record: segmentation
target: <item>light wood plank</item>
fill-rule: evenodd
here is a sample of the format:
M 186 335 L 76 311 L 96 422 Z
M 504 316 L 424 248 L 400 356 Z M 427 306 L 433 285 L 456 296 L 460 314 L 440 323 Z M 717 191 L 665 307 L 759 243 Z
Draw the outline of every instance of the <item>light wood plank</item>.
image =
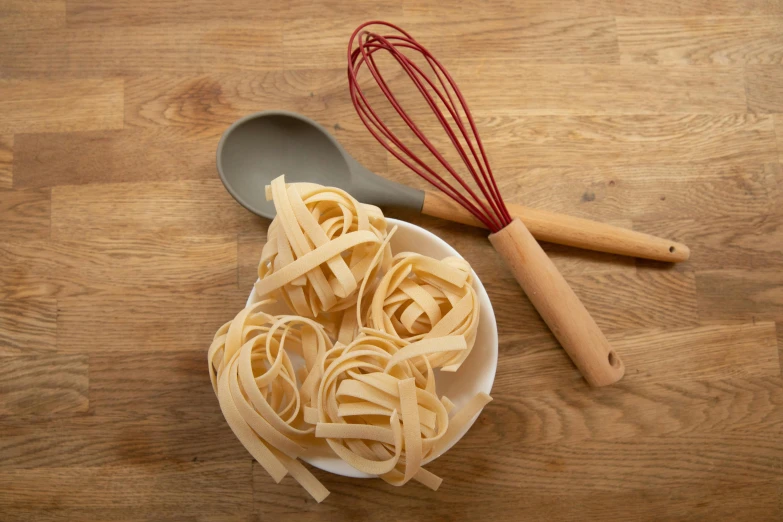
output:
M 183 464 L 194 462 L 248 462 L 251 458 L 225 421 L 216 400 L 213 396 L 214 408 L 208 414 L 203 407 L 199 409 L 200 418 L 193 414 L 187 416 L 175 415 L 174 411 L 187 412 L 187 398 L 169 413 L 149 414 L 143 417 L 123 415 L 120 411 L 113 415 L 82 415 L 59 418 L 7 417 L 0 420 L 4 436 L 0 443 L 0 451 L 5 469 L 18 468 L 30 469 L 35 468 L 66 467 L 70 468 L 123 466 L 128 465 L 141 468 L 158 464 L 162 461 Z
M 472 17 L 481 23 L 485 23 L 522 15 L 552 15 L 563 13 L 581 17 L 585 16 L 608 15 L 645 17 L 676 16 L 680 17 L 730 15 L 746 16 L 772 14 L 783 15 L 783 3 L 779 0 L 746 0 L 742 2 L 731 0 L 657 0 L 653 2 L 642 0 L 561 0 L 555 3 L 544 0 L 531 0 L 521 4 L 513 0 L 466 0 L 455 6 L 450 6 L 452 11 L 458 11 L 460 16 L 466 18 Z M 443 3 L 438 0 L 403 0 L 405 19 L 415 21 L 428 20 L 437 20 L 443 17 Z
M 268 23 L 278 19 L 285 10 L 285 4 L 274 2 L 260 4 L 252 0 L 241 0 L 228 3 L 216 9 L 215 4 L 206 0 L 194 0 L 185 4 L 170 0 L 142 0 L 134 2 L 123 2 L 99 3 L 87 0 L 68 0 L 67 20 L 69 27 L 79 27 L 92 28 L 97 26 L 108 27 L 148 26 L 160 24 L 181 25 L 217 21 L 230 22 L 238 20 L 251 20 Z
M 779 192 L 777 177 L 779 168 L 772 164 L 748 164 L 726 165 L 710 162 L 705 164 L 613 165 L 594 167 L 521 167 L 515 171 L 516 177 L 509 176 L 499 186 L 501 194 L 507 194 L 506 201 L 602 221 L 620 224 L 622 220 L 665 220 L 688 219 L 708 220 L 730 216 L 740 220 L 762 216 L 774 210 Z
M 623 359 L 627 368 L 623 381 L 629 385 L 640 383 L 663 383 L 715 379 L 763 377 L 776 377 L 780 375 L 775 324 L 771 322 L 754 324 L 721 324 L 706 326 L 680 328 L 662 327 L 657 329 L 615 332 L 609 332 L 606 337 Z M 567 386 L 581 385 L 584 391 L 587 386 L 552 336 L 527 337 L 518 335 L 501 336 L 500 352 L 505 356 L 500 359 L 494 386 L 500 389 L 510 386 L 530 395 Z
M 778 153 L 780 162 L 783 163 L 783 115 L 777 114 L 774 117 Z M 783 181 L 783 176 L 778 179 Z
M 76 186 L 60 186 L 52 189 L 52 237 L 56 239 L 78 238 L 88 236 L 116 237 L 125 234 L 163 234 L 173 236 L 198 235 L 222 235 L 235 233 L 241 230 L 257 230 L 268 223 L 240 206 L 227 192 L 217 176 L 208 180 L 146 183 L 94 184 Z
M 38 0 L 34 1 L 22 0 L 5 0 L 0 7 L 0 24 L 4 29 L 16 31 L 34 29 L 50 29 L 64 27 L 66 14 L 66 0 Z
M 777 65 L 753 65 L 746 67 L 746 79 L 748 98 L 748 108 L 753 111 L 779 113 L 783 112 L 783 66 Z
M 210 293 L 234 284 L 236 280 L 236 236 L 191 236 L 167 238 L 139 235 L 128 238 L 101 238 L 81 240 L 53 241 L 46 240 L 6 243 L 0 246 L 0 298 L 19 298 L 49 296 L 57 297 L 96 296 L 104 294 L 112 295 L 121 290 L 131 293 L 147 294 L 153 297 L 163 292 L 182 293 Z
M 596 441 L 575 444 L 529 445 L 522 443 L 506 446 L 502 452 L 452 451 L 440 458 L 429 469 L 435 473 L 452 479 L 444 482 L 448 494 L 481 499 L 481 490 L 490 489 L 497 495 L 513 494 L 527 488 L 534 488 L 541 492 L 556 494 L 568 487 L 569 492 L 612 491 L 620 492 L 640 488 L 695 488 L 704 484 L 728 486 L 778 480 L 783 453 L 775 437 L 755 437 L 751 435 L 695 435 L 668 439 L 640 437 L 623 443 Z
M 592 167 L 610 167 L 645 168 L 683 164 L 679 169 L 684 170 L 694 164 L 719 166 L 754 165 L 778 161 L 775 131 L 771 115 L 737 114 L 727 115 L 658 114 L 654 115 L 516 116 L 477 119 L 477 127 L 482 137 L 495 177 L 501 185 L 528 184 L 522 174 L 537 168 L 573 167 L 586 170 Z M 445 142 L 447 138 L 442 129 L 431 126 L 428 119 L 421 127 L 449 163 L 466 179 L 471 179 L 453 146 Z M 389 153 L 388 155 L 389 175 L 392 179 L 423 188 L 427 185 Z M 442 175 L 451 176 L 422 147 L 410 140 L 411 150 Z M 596 191 L 586 187 L 579 200 L 587 192 L 584 203 L 589 203 Z M 524 202 L 524 193 L 518 193 L 518 202 Z M 507 199 L 516 203 L 513 192 Z M 393 121 L 394 131 L 402 127 Z M 544 187 L 555 181 L 548 179 Z M 550 197 L 558 193 L 553 190 Z
M 499 116 L 513 114 L 636 114 L 669 112 L 702 114 L 744 112 L 746 107 L 742 67 L 700 67 L 629 65 L 520 65 L 515 58 L 486 59 L 482 57 L 456 59 L 453 66 L 447 66 L 462 90 L 474 114 L 481 116 Z M 692 92 L 699 92 L 699 96 L 693 97 Z
M 50 298 L 32 299 L 16 300 L 6 299 L 0 300 L 0 355 L 30 355 L 54 351 L 56 347 L 57 313 L 57 304 L 55 300 Z
M 69 77 L 76 78 L 121 75 L 169 73 L 197 74 L 244 70 L 269 70 L 281 66 L 279 50 L 282 29 L 274 22 L 260 30 L 257 23 L 240 21 L 228 23 L 217 20 L 185 25 L 171 24 L 159 24 L 141 27 L 110 27 L 93 26 L 40 31 L 36 30 L 0 35 L 0 45 L 5 51 L 0 57 L 0 65 L 7 77 Z
M 774 353 L 776 347 L 774 322 L 761 322 L 757 324 L 707 326 L 680 330 L 665 328 L 654 334 L 650 332 L 629 332 L 612 338 L 614 344 L 624 356 L 627 366 L 640 369 L 639 381 L 651 381 L 720 378 L 742 376 L 780 375 L 780 367 Z
M 258 276 L 258 266 L 262 250 L 267 238 L 266 235 L 266 230 L 256 232 L 239 234 L 237 240 L 237 276 L 238 286 L 241 291 L 245 291 L 249 295 L 253 288 Z
M 632 116 L 536 116 L 513 118 L 498 118 L 481 122 L 480 131 L 484 136 L 487 148 L 501 180 L 513 175 L 512 166 L 528 165 L 665 164 L 680 162 L 750 163 L 774 161 L 774 130 L 771 117 L 746 114 L 720 115 L 679 115 L 657 114 Z
M 783 263 L 780 253 L 783 239 L 783 216 L 775 214 L 764 214 L 754 217 L 747 217 L 739 221 L 732 217 L 716 217 L 712 219 L 691 219 L 666 221 L 658 220 L 635 220 L 634 227 L 642 232 L 674 238 L 687 244 L 698 246 L 693 248 L 687 265 L 674 267 L 679 270 L 705 270 L 728 269 L 762 270 L 779 268 Z
M 601 328 L 606 332 L 620 332 L 627 329 L 645 329 L 657 326 L 671 328 L 697 325 L 695 281 L 692 274 L 662 271 L 654 272 L 650 271 L 636 274 L 622 272 L 569 277 L 568 282 Z M 493 277 L 487 277 L 490 272 L 482 271 L 478 277 L 485 277 L 484 284 L 493 303 L 498 327 L 501 332 L 512 332 L 521 336 L 537 335 L 548 331 L 545 325 L 497 256 L 488 247 L 486 252 L 487 258 L 491 255 L 497 264 Z
M 120 520 L 130 517 L 195 517 L 203 514 L 230 515 L 247 513 L 252 507 L 252 492 L 250 482 L 250 459 L 233 462 L 199 462 L 182 464 L 163 461 L 143 467 L 128 465 L 109 467 L 59 467 L 28 469 L 4 469 L 0 474 L 0 508 L 6 516 L 16 519 L 24 517 L 31 511 L 74 519 Z
M 518 16 L 493 23 L 474 25 L 473 20 L 444 11 L 439 19 L 425 24 L 413 22 L 405 24 L 404 29 L 431 51 L 448 66 L 455 60 L 473 54 L 488 58 L 511 55 L 518 59 L 518 63 L 562 64 L 619 63 L 614 19 L 609 16 L 583 17 L 570 17 L 561 13 L 538 16 Z M 343 16 L 338 19 L 297 18 L 287 23 L 283 38 L 283 54 L 288 67 L 339 67 L 345 65 L 348 40 L 353 29 L 368 18 L 356 14 L 347 18 Z M 318 34 L 318 45 L 313 46 L 313 34 Z
M 112 295 L 75 297 L 58 299 L 57 336 L 57 348 L 64 352 L 101 353 L 110 348 L 115 352 L 146 350 L 184 351 L 197 350 L 206 350 L 215 332 L 224 323 L 232 319 L 237 312 L 242 309 L 248 294 L 240 294 L 233 286 L 222 291 L 207 294 L 162 292 L 151 300 L 148 292 L 130 294 L 120 291 Z
M 695 18 L 635 18 L 617 17 L 617 30 L 622 63 L 674 64 L 779 64 L 783 62 L 783 16 L 727 17 L 709 17 Z
M 356 127 L 358 120 L 345 87 L 345 71 L 343 67 L 329 69 L 319 68 L 268 72 L 245 72 L 234 74 L 189 77 L 173 76 L 143 76 L 126 82 L 126 125 L 155 129 L 155 134 L 166 133 L 164 143 L 170 140 L 173 148 L 183 137 L 202 139 L 201 152 L 193 151 L 198 157 L 207 157 L 206 153 L 212 151 L 209 158 L 214 164 L 214 149 L 219 138 L 228 126 L 242 116 L 264 109 L 287 110 L 300 113 L 315 120 L 339 140 L 346 150 L 369 169 L 380 172 L 386 169 L 386 160 L 382 149 L 365 129 Z M 195 149 L 196 145 L 184 145 L 185 149 Z
M 3 357 L 4 371 L 0 377 L 0 415 L 33 415 L 42 416 L 66 413 L 85 413 L 89 407 L 89 381 L 87 356 L 81 355 L 45 354 L 33 356 Z
M 33 189 L 27 190 L 0 191 L 0 221 L 3 225 L 0 229 L 0 239 L 8 241 L 13 240 L 23 240 L 45 238 L 50 236 L 50 227 L 51 195 L 49 190 Z
M 286 2 L 275 2 L 260 4 L 252 0 L 241 0 L 225 5 L 223 9 L 216 10 L 213 3 L 206 0 L 196 0 L 185 5 L 175 1 L 161 1 L 145 0 L 130 3 L 114 3 L 107 5 L 98 5 L 89 0 L 68 0 L 68 24 L 73 27 L 112 26 L 143 26 L 157 24 L 186 24 L 219 20 L 230 22 L 237 20 L 253 20 L 260 23 L 297 18 L 315 17 L 328 18 L 344 17 L 346 13 L 344 2 L 331 0 L 327 0 L 315 3 L 308 0 L 298 0 Z M 401 2 L 392 0 L 356 0 L 352 7 L 366 18 L 399 18 L 402 12 Z
M 532 396 L 512 386 L 493 390 L 493 405 L 484 410 L 484 421 L 471 428 L 470 443 L 475 446 L 527 441 L 531 444 L 573 442 L 585 440 L 629 440 L 646 435 L 673 437 L 698 433 L 778 433 L 783 425 L 783 387 L 778 376 L 754 377 L 748 378 L 641 383 L 634 380 L 599 389 L 588 389 L 581 383 L 538 391 Z M 634 373 L 639 368 L 629 368 Z
M 202 418 L 210 424 L 215 422 L 215 415 L 221 415 L 220 408 L 205 371 L 208 346 L 211 342 L 214 332 L 203 339 L 202 345 L 193 350 L 185 351 L 171 350 L 164 352 L 153 349 L 124 352 L 120 358 L 104 351 L 90 354 L 90 402 L 95 415 L 139 421 L 147 419 L 160 421 L 171 417 L 185 421 Z M 165 394 L 167 401 L 154 400 Z M 228 314 L 236 313 L 233 309 Z
M 437 493 L 412 483 L 398 488 L 377 481 L 369 484 L 358 479 L 326 478 L 327 487 L 336 491 L 336 498 L 363 498 L 392 510 L 401 497 L 406 500 L 401 510 L 411 507 L 440 505 L 439 498 L 446 497 L 455 504 L 448 506 L 450 512 L 459 511 L 464 504 L 481 502 L 491 496 L 500 497 L 522 507 L 531 499 L 531 512 L 548 497 L 549 502 L 563 503 L 564 499 L 594 496 L 610 506 L 627 496 L 639 499 L 638 489 L 657 498 L 671 497 L 684 503 L 678 510 L 695 505 L 695 499 L 686 500 L 692 492 L 729 491 L 742 484 L 756 484 L 764 490 L 764 484 L 776 483 L 781 456 L 780 448 L 771 440 L 755 440 L 749 437 L 726 437 L 719 451 L 710 443 L 716 439 L 706 435 L 665 440 L 658 438 L 642 439 L 622 444 L 616 442 L 544 445 L 516 445 L 488 451 L 485 446 L 480 453 L 458 446 L 428 466 L 431 471 L 445 479 Z M 293 498 L 275 508 L 271 499 L 256 498 L 262 509 L 271 513 L 289 510 L 293 501 L 298 501 L 300 511 L 305 494 L 296 492 L 284 481 L 277 487 L 287 492 L 281 496 Z M 254 481 L 258 492 L 268 491 L 272 483 L 263 470 L 254 468 Z M 359 500 L 353 509 L 366 509 L 372 504 Z M 332 503 L 310 508 L 320 511 L 334 509 Z M 704 512 L 720 509 L 717 504 L 711 504 L 702 507 Z M 596 460 L 604 474 L 594 474 Z M 767 504 L 763 512 L 772 512 L 773 506 Z M 360 519 L 361 512 L 349 515 Z M 355 495 L 358 487 L 364 494 Z
M 783 275 L 781 271 L 741 270 L 715 270 L 713 271 L 700 271 L 697 276 L 699 318 L 702 322 L 721 323 L 745 321 L 783 321 Z
M 13 161 L 14 139 L 14 135 L 8 135 L 4 136 L 0 136 L 0 189 L 10 189 L 13 184 Z
M 60 132 L 86 130 L 117 129 L 123 127 L 123 80 L 0 80 L 0 132 Z
M 656 521 L 667 519 L 682 521 L 721 520 L 774 520 L 778 512 L 778 483 L 773 481 L 743 487 L 723 486 L 708 483 L 687 488 L 626 489 L 620 492 L 604 492 L 547 494 L 535 488 L 504 493 L 503 501 L 492 504 L 491 515 L 499 520 L 522 519 L 533 522 L 570 522 L 574 520 L 603 522 Z M 331 490 L 331 502 L 319 504 L 303 503 L 304 496 L 295 484 L 288 482 L 276 485 L 256 466 L 253 471 L 257 494 L 254 500 L 261 517 L 296 516 L 299 520 L 334 522 L 366 520 L 370 516 L 380 522 L 414 521 L 428 518 L 450 520 L 458 513 L 462 520 L 479 520 L 488 517 L 487 505 L 477 500 L 486 495 L 492 496 L 492 487 L 480 489 L 470 496 L 449 495 L 446 502 L 442 492 L 447 490 L 451 478 L 447 476 L 440 493 L 427 491 L 413 483 L 398 489 L 378 482 L 364 486 L 365 481 L 321 474 Z M 263 493 L 272 488 L 281 489 L 280 500 Z M 356 495 L 357 488 L 361 488 L 362 494 Z
M 162 461 L 182 463 L 250 460 L 250 456 L 226 423 L 210 383 L 205 380 L 206 346 L 185 352 L 138 351 L 125 353 L 121 358 L 109 351 L 96 352 L 90 356 L 90 417 L 77 416 L 52 420 L 46 418 L 16 417 L 0 418 L 0 429 L 5 434 L 0 443 L 0 459 L 6 468 L 89 467 L 130 464 L 138 467 L 158 464 Z
M 79 185 L 95 182 L 101 183 L 153 181 L 174 181 L 182 179 L 214 179 L 216 175 L 215 158 L 216 140 L 212 137 L 204 139 L 187 139 L 144 129 L 117 130 L 55 134 L 24 134 L 16 136 L 15 151 L 15 186 L 20 187 L 51 187 L 61 185 Z

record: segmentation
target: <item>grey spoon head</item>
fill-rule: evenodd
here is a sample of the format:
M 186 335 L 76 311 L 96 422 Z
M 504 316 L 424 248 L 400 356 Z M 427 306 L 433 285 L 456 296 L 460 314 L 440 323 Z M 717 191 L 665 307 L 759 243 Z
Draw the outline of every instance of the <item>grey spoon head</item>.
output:
M 274 204 L 265 198 L 265 186 L 283 173 L 287 182 L 311 182 L 343 189 L 360 201 L 380 206 L 395 206 L 421 210 L 424 192 L 385 179 L 369 171 L 352 158 L 326 130 L 315 122 L 301 115 L 285 111 L 265 111 L 246 116 L 235 122 L 224 133 L 217 148 L 217 168 L 222 181 L 230 194 L 249 211 L 267 218 L 273 218 L 275 214 Z

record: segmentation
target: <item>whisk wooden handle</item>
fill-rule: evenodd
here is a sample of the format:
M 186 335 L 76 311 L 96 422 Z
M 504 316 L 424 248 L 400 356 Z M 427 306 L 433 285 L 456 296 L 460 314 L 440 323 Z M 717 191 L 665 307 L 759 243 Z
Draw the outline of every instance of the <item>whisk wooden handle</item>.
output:
M 517 218 L 499 232 L 490 235 L 489 239 L 533 304 L 588 383 L 593 386 L 603 386 L 615 383 L 622 378 L 625 368 L 620 358 L 612 349 L 604 335 L 589 313 L 555 266 L 522 222 Z
M 510 204 L 506 204 L 512 216 L 520 218 L 533 236 L 538 240 L 592 250 L 668 262 L 679 262 L 687 260 L 690 254 L 688 247 L 684 244 L 623 228 L 572 216 Z M 484 226 L 459 204 L 441 193 L 433 192 L 426 192 L 421 213 L 478 227 Z

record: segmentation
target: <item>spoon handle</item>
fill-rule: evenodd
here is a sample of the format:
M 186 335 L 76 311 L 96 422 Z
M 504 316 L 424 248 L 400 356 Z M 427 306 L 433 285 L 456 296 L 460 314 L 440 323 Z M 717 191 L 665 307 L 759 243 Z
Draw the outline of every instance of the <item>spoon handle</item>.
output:
M 537 240 L 603 252 L 667 262 L 677 262 L 686 261 L 690 254 L 689 248 L 683 244 L 628 229 L 568 215 L 511 204 L 506 204 L 510 214 L 521 219 L 529 231 Z M 441 193 L 427 191 L 424 196 L 424 201 L 421 212 L 424 214 L 477 227 L 484 226 L 460 205 Z

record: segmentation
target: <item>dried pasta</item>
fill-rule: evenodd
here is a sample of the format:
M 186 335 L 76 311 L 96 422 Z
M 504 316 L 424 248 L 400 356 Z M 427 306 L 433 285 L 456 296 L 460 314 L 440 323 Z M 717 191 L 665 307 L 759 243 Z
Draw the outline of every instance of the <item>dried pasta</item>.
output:
M 427 357 L 433 354 L 465 351 L 467 346 L 464 336 L 449 336 L 409 343 L 365 328 L 363 334 L 348 346 L 337 345 L 327 353 L 315 409 L 306 407 L 305 419 L 316 423 L 315 437 L 324 438 L 335 453 L 357 470 L 379 477 L 393 485 L 400 486 L 413 479 L 434 490 L 440 486 L 441 479 L 420 466 L 430 458 L 440 455 L 465 426 L 492 398 L 481 392 L 456 414 L 448 398 L 437 398 L 434 375 Z M 420 371 L 416 361 L 422 361 L 426 370 Z
M 367 326 L 407 341 L 436 338 L 453 335 L 464 335 L 468 348 L 457 352 L 435 352 L 428 358 L 433 367 L 439 367 L 446 371 L 456 371 L 468 356 L 475 342 L 479 321 L 480 305 L 472 283 L 472 274 L 470 266 L 463 258 L 448 257 L 440 261 L 420 254 L 407 252 L 394 255 L 391 268 L 384 275 L 375 291 L 367 318 Z
M 286 184 L 282 175 L 267 187 L 267 199 L 273 199 L 278 216 L 271 222 L 258 270 L 259 279 L 254 290 L 261 300 L 247 307 L 217 331 L 208 353 L 210 378 L 224 416 L 238 439 L 277 483 L 290 473 L 318 503 L 330 493 L 299 460 L 311 446 L 326 443 L 334 454 L 358 470 L 400 487 L 413 479 L 435 490 L 442 480 L 421 466 L 447 449 L 491 398 L 480 392 L 458 411 L 447 397 L 437 397 L 434 368 L 457 371 L 475 343 L 479 309 L 468 263 L 458 257 L 438 260 L 407 252 L 393 258 L 389 242 L 397 227 L 389 231 L 382 213 L 375 207 L 361 204 L 342 190 L 306 183 Z M 271 315 L 263 310 L 276 299 L 282 300 L 295 315 Z
M 320 325 L 312 320 L 295 316 L 271 316 L 260 310 L 270 301 L 261 301 L 246 308 L 217 331 L 208 353 L 210 377 L 222 411 L 226 420 L 239 440 L 277 483 L 289 472 L 319 503 L 328 495 L 328 491 L 297 459 L 313 441 L 314 427 L 304 421 L 304 408 L 315 403 L 325 356 L 332 344 Z M 294 353 L 304 360 L 303 366 L 296 368 L 292 359 Z
M 374 281 L 379 270 L 387 269 L 391 259 L 391 248 L 384 241 L 387 235 L 386 222 L 382 213 L 377 207 L 360 203 L 343 190 L 307 183 L 285 184 L 284 177 L 280 175 L 267 188 L 267 199 L 273 200 L 277 215 L 270 225 L 267 242 L 263 248 L 255 291 L 261 298 L 274 297 L 282 299 L 293 312 L 304 317 L 316 318 L 325 313 L 338 313 L 354 306 L 357 301 L 358 289 L 364 280 Z M 379 250 L 383 251 L 378 263 L 371 265 Z

